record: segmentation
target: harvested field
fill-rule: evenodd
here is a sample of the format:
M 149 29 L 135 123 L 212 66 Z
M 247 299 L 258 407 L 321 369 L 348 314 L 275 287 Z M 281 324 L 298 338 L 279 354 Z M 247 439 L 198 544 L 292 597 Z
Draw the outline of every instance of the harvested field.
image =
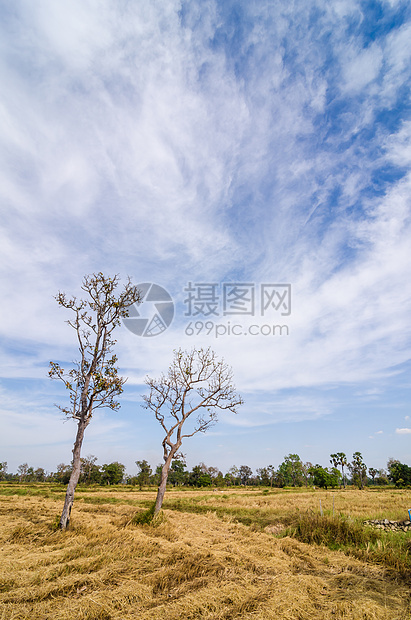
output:
M 301 542 L 285 535 L 281 518 L 309 500 L 304 493 L 277 492 L 270 495 L 248 490 L 226 493 L 197 491 L 167 492 L 163 520 L 157 526 L 129 524 L 133 515 L 153 498 L 153 493 L 110 489 L 82 489 L 77 495 L 73 510 L 71 530 L 62 533 L 53 526 L 63 503 L 48 492 L 25 495 L 12 495 L 12 487 L 3 487 L 7 494 L 0 496 L 0 543 L 1 553 L 0 620 L 76 620 L 181 619 L 302 619 L 403 620 L 411 618 L 407 572 L 400 574 L 381 563 L 370 563 L 329 547 Z M 263 512 L 265 520 L 254 528 L 236 520 L 235 505 L 240 518 L 247 508 Z M 389 494 L 390 518 L 398 518 L 405 497 L 397 492 L 397 509 Z M 359 496 L 366 507 L 374 501 L 372 492 L 365 492 Z M 350 492 L 336 492 L 335 504 L 339 495 L 348 506 Z M 224 502 L 232 511 L 218 512 L 218 507 Z M 208 504 L 209 511 L 195 511 L 195 507 Z M 380 513 L 370 511 L 363 516 L 379 518 Z M 359 492 L 352 491 L 352 509 Z M 280 497 L 288 505 L 280 511 Z M 310 497 L 316 504 L 320 495 L 315 494 Z M 332 496 L 323 494 L 323 503 Z

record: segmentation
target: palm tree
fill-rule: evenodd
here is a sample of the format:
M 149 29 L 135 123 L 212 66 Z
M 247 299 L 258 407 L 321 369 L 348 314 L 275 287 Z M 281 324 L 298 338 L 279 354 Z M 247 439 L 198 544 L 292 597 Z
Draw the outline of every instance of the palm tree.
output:
M 334 467 L 336 467 L 340 466 L 341 468 L 343 483 L 343 487 L 345 488 L 346 487 L 346 483 L 344 471 L 344 465 L 345 467 L 348 463 L 347 459 L 346 454 L 342 452 L 338 452 L 330 455 L 331 459 L 330 460 Z

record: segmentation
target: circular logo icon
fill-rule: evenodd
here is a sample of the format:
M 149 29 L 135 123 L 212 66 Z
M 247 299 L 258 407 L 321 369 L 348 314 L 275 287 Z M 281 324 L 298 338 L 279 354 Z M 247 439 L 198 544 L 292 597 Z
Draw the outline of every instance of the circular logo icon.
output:
M 141 293 L 141 303 L 130 306 L 129 311 L 129 316 L 123 319 L 123 323 L 127 329 L 138 336 L 149 337 L 157 336 L 165 331 L 172 322 L 174 314 L 174 303 L 169 293 L 162 287 L 156 284 L 150 283 L 142 283 L 135 286 Z

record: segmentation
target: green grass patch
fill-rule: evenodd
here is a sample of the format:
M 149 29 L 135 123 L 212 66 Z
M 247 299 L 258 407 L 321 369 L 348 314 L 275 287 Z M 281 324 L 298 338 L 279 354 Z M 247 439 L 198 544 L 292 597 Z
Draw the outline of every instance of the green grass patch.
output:
M 364 526 L 361 520 L 343 516 L 331 516 L 305 513 L 305 514 L 297 513 L 281 520 L 287 526 L 280 536 L 291 536 L 305 543 L 325 546 L 333 550 L 340 550 L 359 559 L 386 566 L 388 568 L 393 569 L 404 577 L 411 579 L 411 538 L 407 533 L 399 532 L 387 532 Z
M 280 519 L 287 527 L 284 534 L 296 538 L 301 541 L 310 544 L 324 545 L 332 549 L 338 549 L 344 546 L 362 546 L 378 540 L 378 531 L 371 528 L 365 528 L 361 522 L 345 516 L 333 516 L 305 513 L 296 513 L 293 515 L 287 516 Z
M 33 496 L 56 499 L 60 498 L 66 492 L 66 488 L 59 485 L 48 486 L 33 483 L 25 485 L 23 484 L 16 483 L 14 484 L 0 485 L 0 496 Z
M 151 503 L 153 504 L 146 510 L 138 513 L 131 519 L 130 523 L 133 525 L 148 525 L 153 523 L 155 507 L 155 503 Z

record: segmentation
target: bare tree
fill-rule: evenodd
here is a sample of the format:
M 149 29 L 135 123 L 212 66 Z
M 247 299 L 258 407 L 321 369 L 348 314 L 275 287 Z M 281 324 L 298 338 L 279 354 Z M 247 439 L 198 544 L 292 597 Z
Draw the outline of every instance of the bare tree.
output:
M 25 481 L 28 474 L 28 472 L 29 468 L 28 463 L 24 463 L 20 465 L 19 464 L 17 471 L 19 478 L 19 482 Z
M 182 444 L 184 438 L 190 437 L 199 432 L 206 432 L 217 420 L 217 410 L 228 410 L 236 414 L 237 407 L 243 403 L 242 399 L 236 392 L 232 382 L 232 369 L 222 360 L 218 360 L 215 353 L 209 348 L 198 350 L 194 348 L 189 353 L 180 349 L 175 352 L 173 361 L 169 368 L 167 375 L 162 374 L 158 380 L 147 377 L 146 383 L 150 389 L 150 394 L 144 397 L 145 407 L 153 411 L 166 434 L 162 442 L 164 462 L 154 512 L 155 517 L 160 510 L 163 502 L 170 466 Z M 197 414 L 194 422 L 190 425 L 187 421 L 193 414 Z
M 50 361 L 49 377 L 63 381 L 70 394 L 70 407 L 58 407 L 67 417 L 77 420 L 77 432 L 73 450 L 72 470 L 67 489 L 64 507 L 60 521 L 60 528 L 64 529 L 68 526 L 76 488 L 81 470 L 81 449 L 85 430 L 91 420 L 93 412 L 100 407 L 107 407 L 113 410 L 118 410 L 120 406 L 116 399 L 122 392 L 126 379 L 118 376 L 118 370 L 116 366 L 117 357 L 111 353 L 115 342 L 112 336 L 113 331 L 120 323 L 122 318 L 128 316 L 128 309 L 132 304 L 140 302 L 140 293 L 131 283 L 129 278 L 121 294 L 115 293 L 119 283 L 119 276 L 107 277 L 101 273 L 85 276 L 81 288 L 89 297 L 85 300 L 80 300 L 75 297 L 69 298 L 63 293 L 59 292 L 55 299 L 61 307 L 71 310 L 74 314 L 74 319 L 66 322 L 75 330 L 78 342 L 80 358 L 73 368 L 67 372 L 57 363 Z

